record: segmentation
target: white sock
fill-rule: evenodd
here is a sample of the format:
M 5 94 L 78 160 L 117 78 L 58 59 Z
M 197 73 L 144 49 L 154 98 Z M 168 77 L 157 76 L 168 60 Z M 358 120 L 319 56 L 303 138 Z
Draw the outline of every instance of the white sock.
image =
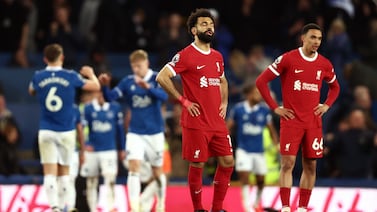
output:
M 245 211 L 249 211 L 250 205 L 249 206 L 250 194 L 250 190 L 249 185 L 242 185 L 241 191 L 243 206 Z
M 57 177 L 53 175 L 45 175 L 44 178 L 43 183 L 44 191 L 45 189 L 47 199 L 49 204 L 51 208 L 55 207 L 59 207 L 58 202 L 58 192 L 57 181 Z
M 148 184 L 145 188 L 141 194 L 140 198 L 141 206 L 141 211 L 144 212 L 148 212 L 152 210 L 152 208 L 154 201 L 155 194 L 157 194 L 158 188 L 158 184 L 156 180 L 154 180 Z
M 135 211 L 139 211 L 140 203 L 140 193 L 141 189 L 140 174 L 135 172 L 130 172 L 128 173 L 127 182 L 127 187 L 129 202 L 131 207 L 131 211 L 133 212 Z
M 105 175 L 104 178 L 104 182 L 106 198 L 106 204 L 105 208 L 109 211 L 113 210 L 115 207 L 115 176 L 113 175 Z
M 62 208 L 66 208 L 69 210 L 74 208 L 74 202 L 70 202 L 70 201 L 72 198 L 72 194 L 75 189 L 71 182 L 70 176 L 69 175 L 65 175 L 63 176 L 58 176 L 57 180 L 58 184 L 59 194 L 59 207 Z
M 75 183 L 76 177 L 75 177 L 71 175 L 70 178 L 70 183 L 73 189 L 72 188 L 71 195 L 69 195 L 68 203 L 72 206 L 71 210 L 72 208 L 76 208 L 76 190 Z
M 159 182 L 157 182 L 158 186 L 157 195 L 157 212 L 164 211 L 165 207 L 166 192 L 167 182 L 166 176 L 165 174 L 161 174 L 159 177 Z
M 307 212 L 307 209 L 305 208 L 299 207 L 297 210 L 297 212 Z
M 285 206 L 283 207 L 282 208 L 281 212 L 290 212 L 291 211 L 290 208 L 291 207 Z
M 98 194 L 97 190 L 98 182 L 98 178 L 96 177 L 87 177 L 86 182 L 86 191 L 87 201 L 89 208 L 91 212 L 96 212 L 97 210 L 97 202 Z

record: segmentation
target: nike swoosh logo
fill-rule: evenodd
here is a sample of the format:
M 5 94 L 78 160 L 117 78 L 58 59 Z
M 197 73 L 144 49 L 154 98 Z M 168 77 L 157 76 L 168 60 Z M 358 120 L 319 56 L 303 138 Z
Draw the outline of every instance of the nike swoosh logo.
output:
M 194 191 L 195 194 L 199 194 L 202 190 L 201 189 L 197 191 Z
M 316 152 L 316 155 L 321 155 L 323 153 L 321 152 Z
M 201 69 L 205 67 L 207 65 L 200 65 L 202 66 L 198 66 L 195 68 L 200 69 Z
M 304 71 L 305 70 L 301 70 L 295 69 L 294 73 L 300 73 Z

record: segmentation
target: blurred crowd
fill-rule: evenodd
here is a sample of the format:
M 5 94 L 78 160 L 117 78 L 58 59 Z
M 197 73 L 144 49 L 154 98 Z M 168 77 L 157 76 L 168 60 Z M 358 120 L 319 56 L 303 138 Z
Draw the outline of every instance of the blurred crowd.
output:
M 0 53 L 7 53 L 12 55 L 8 63 L 9 67 L 33 68 L 33 62 L 29 59 L 29 54 L 40 54 L 45 45 L 53 42 L 60 43 L 65 51 L 65 66 L 75 68 L 83 61 L 78 61 L 78 54 L 89 54 L 87 64 L 92 65 L 97 73 L 111 72 L 111 68 L 106 60 L 106 53 L 127 53 L 138 48 L 144 49 L 156 56 L 156 61 L 152 66 L 157 70 L 174 56 L 171 55 L 190 43 L 192 39 L 187 32 L 185 22 L 189 12 L 200 7 L 210 8 L 216 19 L 217 29 L 213 46 L 223 54 L 229 83 L 229 107 L 244 99 L 241 90 L 246 82 L 252 82 L 280 53 L 295 48 L 299 45 L 300 28 L 308 22 L 314 22 L 320 25 L 324 30 L 320 52 L 331 60 L 341 87 L 341 94 L 336 103 L 324 118 L 325 144 L 325 156 L 321 163 L 319 172 L 321 177 L 356 178 L 377 178 L 377 16 L 377 2 L 373 0 L 291 0 L 285 1 L 263 0 L 238 0 L 234 1 L 218 0 L 152 0 L 0 0 Z M 180 158 L 180 141 L 181 132 L 178 125 L 180 110 L 179 106 L 172 104 L 167 106 L 167 123 L 173 161 L 173 172 L 181 170 Z M 18 136 L 17 125 L 9 116 L 10 112 L 6 110 L 0 110 L 0 130 L 1 146 L 6 145 L 13 149 L 17 143 Z M 276 99 L 281 100 L 279 91 L 275 90 Z M 176 176 L 185 176 L 187 173 L 177 173 Z

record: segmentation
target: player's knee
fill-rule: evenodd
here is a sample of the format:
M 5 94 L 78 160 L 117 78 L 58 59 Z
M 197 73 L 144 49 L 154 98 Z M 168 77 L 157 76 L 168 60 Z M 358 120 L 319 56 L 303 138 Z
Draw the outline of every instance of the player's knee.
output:
M 234 160 L 233 156 L 225 156 L 223 157 L 219 157 L 218 160 L 219 165 L 223 167 L 233 167 L 235 163 Z
M 283 159 L 282 157 L 281 164 L 281 169 L 283 172 L 292 171 L 293 169 L 295 164 L 295 160 L 290 158 L 287 158 Z

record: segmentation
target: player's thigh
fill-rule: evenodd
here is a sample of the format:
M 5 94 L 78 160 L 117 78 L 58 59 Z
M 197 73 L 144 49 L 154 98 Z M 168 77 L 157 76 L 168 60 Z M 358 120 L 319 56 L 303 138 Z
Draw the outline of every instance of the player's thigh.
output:
M 280 153 L 283 155 L 291 155 L 295 156 L 297 153 L 301 143 L 304 137 L 305 131 L 304 129 L 287 127 L 282 127 L 280 130 Z
M 151 165 L 155 167 L 162 167 L 163 161 L 163 157 L 165 137 L 163 133 L 157 133 L 159 134 L 149 135 L 144 135 L 145 141 L 146 142 L 145 149 L 146 158 Z
M 235 170 L 239 172 L 242 171 L 246 172 L 250 172 L 252 167 L 252 162 L 249 154 L 244 150 L 240 148 L 238 148 L 236 149 L 235 158 Z
M 127 133 L 126 140 L 126 151 L 127 155 L 126 156 L 126 160 L 144 160 L 145 148 L 145 142 L 143 136 L 139 134 L 131 133 Z
M 84 177 L 95 177 L 99 175 L 99 165 L 98 154 L 97 152 L 93 152 L 85 151 L 84 154 L 84 162 L 81 167 L 80 171 L 80 175 Z
M 308 129 L 305 134 L 304 141 L 302 147 L 302 151 L 303 157 L 308 158 L 322 158 L 323 154 L 323 138 L 322 129 L 320 128 L 315 128 L 313 129 Z
M 58 162 L 59 164 L 69 166 L 72 158 L 72 156 L 75 150 L 76 138 L 76 131 L 74 130 L 70 130 L 72 131 L 68 131 L 59 133 L 60 137 L 60 138 L 58 141 L 58 150 L 59 160 Z
M 118 171 L 117 155 L 117 151 L 115 150 L 109 150 L 107 151 L 102 151 L 98 152 L 98 157 L 100 165 L 101 173 L 103 176 L 106 175 L 116 175 Z
M 226 131 L 222 132 L 216 132 L 208 132 L 209 135 L 210 133 L 209 148 L 209 155 L 212 156 L 218 157 L 225 156 L 233 155 L 233 150 L 232 143 L 230 135 Z
M 49 163 L 56 164 L 58 161 L 58 157 L 57 136 L 58 136 L 56 132 L 48 130 L 39 130 L 38 135 L 38 142 L 40 155 L 40 159 L 42 164 Z
M 194 129 L 182 127 L 182 158 L 191 162 L 206 162 L 209 156 L 208 151 L 208 147 L 209 139 L 206 134 L 203 130 Z
M 251 156 L 252 164 L 252 168 L 251 172 L 252 172 L 257 175 L 266 175 L 267 171 L 267 164 L 263 153 L 252 153 Z

